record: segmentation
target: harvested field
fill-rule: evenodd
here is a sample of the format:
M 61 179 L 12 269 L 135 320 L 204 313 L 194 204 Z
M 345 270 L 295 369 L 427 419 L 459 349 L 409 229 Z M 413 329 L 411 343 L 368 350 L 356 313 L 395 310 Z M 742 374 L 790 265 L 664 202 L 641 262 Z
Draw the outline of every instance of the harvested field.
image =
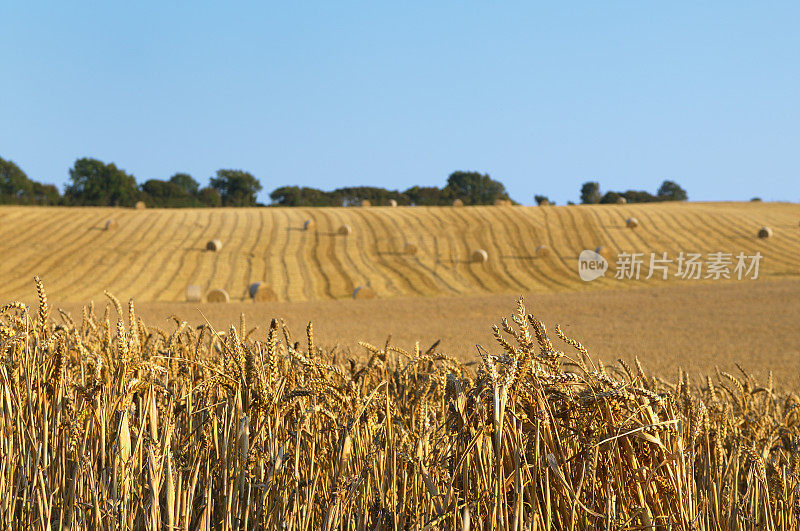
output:
M 693 377 L 713 373 L 716 366 L 729 372 L 736 370 L 735 362 L 763 377 L 767 369 L 773 370 L 776 382 L 789 386 L 800 387 L 800 280 L 757 281 L 696 284 L 676 283 L 661 289 L 599 290 L 589 292 L 523 293 L 528 307 L 548 323 L 560 324 L 566 333 L 580 339 L 590 347 L 592 354 L 610 362 L 621 356 L 637 355 L 655 375 L 671 376 L 682 366 Z M 476 344 L 487 346 L 492 342 L 490 324 L 514 303 L 514 295 L 478 295 L 478 296 L 299 302 L 208 304 L 184 303 L 137 303 L 138 312 L 150 323 L 166 323 L 169 315 L 178 315 L 193 325 L 204 324 L 202 313 L 214 327 L 224 329 L 244 312 L 252 326 L 260 326 L 259 335 L 272 317 L 284 318 L 293 330 L 301 330 L 310 320 L 316 324 L 319 344 L 327 350 L 338 344 L 356 357 L 363 356 L 358 341 L 380 344 L 391 334 L 393 343 L 408 349 L 419 339 L 422 349 L 441 338 L 440 350 L 461 360 L 473 360 L 477 354 Z M 65 304 L 65 308 L 75 317 L 81 316 L 79 304 Z M 95 302 L 104 304 L 104 297 Z
M 371 285 L 379 298 L 529 293 L 638 287 L 641 283 L 615 280 L 611 274 L 587 284 L 577 276 L 577 258 L 582 249 L 594 249 L 601 245 L 615 252 L 699 252 L 762 253 L 761 279 L 800 277 L 800 231 L 797 224 L 800 205 L 777 203 L 661 203 L 554 207 L 428 207 L 204 209 L 146 209 L 1 207 L 0 252 L 6 257 L 4 282 L 0 283 L 0 300 L 30 299 L 29 282 L 36 273 L 46 280 L 54 300 L 80 302 L 101 297 L 104 289 L 141 301 L 184 301 L 187 284 L 224 288 L 235 302 L 247 300 L 249 284 L 262 280 L 275 289 L 279 301 L 306 301 L 350 298 L 356 286 Z M 470 263 L 470 254 L 479 247 L 486 250 L 490 258 L 486 264 Z M 205 252 L 206 242 L 217 237 L 225 244 L 219 252 Z M 420 251 L 412 257 L 402 252 L 407 241 L 413 241 Z M 756 234 L 763 225 L 774 229 L 771 239 L 759 239 Z M 535 249 L 542 244 L 550 248 L 549 258 L 536 257 Z M 353 231 L 348 238 L 337 237 L 338 227 L 347 224 Z M 627 229 L 624 221 L 633 216 L 642 223 L 636 230 Z M 109 217 L 120 223 L 117 231 L 102 230 Z M 667 281 L 649 280 L 647 287 L 684 281 L 670 277 Z M 313 219 L 316 231 L 303 231 L 304 222 Z

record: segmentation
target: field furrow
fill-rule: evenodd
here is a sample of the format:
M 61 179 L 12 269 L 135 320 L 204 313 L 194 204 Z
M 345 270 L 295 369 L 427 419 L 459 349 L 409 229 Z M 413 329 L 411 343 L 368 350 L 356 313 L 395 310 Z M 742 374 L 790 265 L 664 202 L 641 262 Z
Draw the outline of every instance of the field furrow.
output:
M 204 209 L 170 210 L 160 209 L 0 207 L 0 252 L 6 257 L 0 297 L 31 300 L 31 278 L 37 274 L 46 280 L 52 299 L 62 301 L 98 300 L 106 287 L 121 298 L 133 297 L 143 301 L 184 301 L 187 284 L 199 284 L 203 290 L 224 287 L 235 301 L 245 299 L 250 282 L 266 281 L 284 302 L 349 298 L 357 285 L 370 285 L 380 298 L 598 289 L 642 286 L 642 282 L 622 281 L 613 278 L 617 251 L 643 253 L 642 281 L 647 274 L 650 253 L 666 253 L 674 260 L 679 252 L 763 254 L 759 275 L 766 277 L 800 277 L 800 205 L 777 203 L 658 203 L 559 207 L 431 207 Z M 607 275 L 589 283 L 580 280 L 577 269 L 578 253 L 603 245 L 612 251 Z M 471 253 L 481 247 L 490 254 L 487 264 L 471 263 Z M 205 251 L 205 244 L 214 237 L 224 242 L 221 252 Z M 773 237 L 759 240 L 755 233 L 762 226 L 773 227 Z M 671 274 L 667 280 L 649 279 L 653 286 L 685 281 Z M 547 245 L 551 250 L 550 257 L 535 257 L 536 246 Z M 105 220 L 114 218 L 120 223 L 116 230 L 104 231 Z M 627 217 L 636 217 L 641 223 L 635 230 L 625 227 Z M 403 253 L 406 242 L 419 246 L 416 256 Z M 346 237 L 336 233 L 342 224 L 350 225 L 353 233 Z M 315 230 L 302 230 L 305 219 L 315 220 Z

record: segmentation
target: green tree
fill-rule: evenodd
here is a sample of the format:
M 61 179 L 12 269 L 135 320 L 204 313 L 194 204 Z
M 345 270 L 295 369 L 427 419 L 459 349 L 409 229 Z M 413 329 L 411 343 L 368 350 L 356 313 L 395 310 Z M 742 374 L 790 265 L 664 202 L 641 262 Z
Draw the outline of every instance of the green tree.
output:
M 251 173 L 240 170 L 222 169 L 216 172 L 216 177 L 212 177 L 210 181 L 211 187 L 218 191 L 224 206 L 256 206 L 256 194 L 263 188 L 260 183 Z
M 431 187 L 414 186 L 402 192 L 408 199 L 409 203 L 419 206 L 434 206 L 452 203 L 452 199 L 448 199 L 440 188 L 431 186 Z
M 534 198 L 535 202 L 540 206 L 554 205 L 555 203 L 550 201 L 548 197 L 543 195 L 535 195 Z
M 12 161 L 0 158 L 0 203 L 22 203 L 30 201 L 33 191 L 33 183 L 27 176 L 23 170 Z
M 658 197 L 653 195 L 649 192 L 645 191 L 628 190 L 621 195 L 626 199 L 627 203 L 638 203 L 657 202 L 663 200 Z
M 328 192 L 314 188 L 293 186 L 284 186 L 276 189 L 270 193 L 270 197 L 274 205 L 283 206 L 342 206 L 342 197 L 338 191 Z
M 687 192 L 676 183 L 672 181 L 665 180 L 658 189 L 657 195 L 661 200 L 674 201 L 683 201 L 688 200 Z
M 34 181 L 32 188 L 32 201 L 38 205 L 57 205 L 61 203 L 61 196 L 56 186 L 51 184 L 44 184 Z
M 135 178 L 112 164 L 106 164 L 99 160 L 91 158 L 82 158 L 77 160 L 69 172 L 72 183 L 66 187 L 65 196 L 71 204 L 101 206 L 133 206 L 140 197 L 140 193 Z
M 176 185 L 188 195 L 197 195 L 199 188 L 199 183 L 190 175 L 186 173 L 175 173 L 168 181 Z
M 466 205 L 488 205 L 493 204 L 496 200 L 501 199 L 505 200 L 510 199 L 504 185 L 500 182 L 492 179 L 488 174 L 483 174 L 476 172 L 472 172 L 456 171 L 449 176 L 447 184 L 443 190 L 444 195 L 451 201 L 454 199 L 461 199 Z
M 618 203 L 620 198 L 624 195 L 613 191 L 609 191 L 604 194 L 600 199 L 599 203 L 604 204 L 614 204 Z
M 583 204 L 594 204 L 599 203 L 601 199 L 600 184 L 597 182 L 587 182 L 582 185 L 580 195 L 582 205 Z
M 206 187 L 199 190 L 197 196 L 198 200 L 202 206 L 209 207 L 218 207 L 222 206 L 222 199 L 219 193 L 216 189 L 210 187 Z
M 145 182 L 142 186 L 142 191 L 145 195 L 144 200 L 149 205 L 157 207 L 190 207 L 198 205 L 198 201 L 195 195 L 190 194 L 177 184 L 171 181 L 164 181 L 152 179 Z

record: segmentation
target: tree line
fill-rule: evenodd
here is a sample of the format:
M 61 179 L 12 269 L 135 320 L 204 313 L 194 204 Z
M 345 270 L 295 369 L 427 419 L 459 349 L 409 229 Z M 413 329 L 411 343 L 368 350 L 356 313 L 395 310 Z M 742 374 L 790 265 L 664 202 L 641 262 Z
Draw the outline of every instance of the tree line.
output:
M 56 186 L 31 180 L 14 162 L 0 158 L 0 204 L 88 206 L 133 206 L 140 201 L 151 207 L 186 207 L 259 206 L 257 195 L 262 189 L 261 183 L 250 173 L 242 170 L 219 169 L 204 187 L 188 173 L 177 173 L 166 180 L 150 179 L 139 185 L 134 176 L 110 163 L 91 158 L 79 158 L 69 170 L 69 181 L 62 195 Z M 465 205 L 490 205 L 500 201 L 511 201 L 504 185 L 487 174 L 468 171 L 456 171 L 448 176 L 445 186 L 414 186 L 402 191 L 369 186 L 343 187 L 330 191 L 298 186 L 282 186 L 270 192 L 271 206 L 349 206 L 360 205 L 365 201 L 375 205 L 386 205 L 394 200 L 398 205 L 439 206 L 451 205 L 458 200 Z M 631 203 L 688 199 L 686 192 L 674 181 L 664 181 L 655 195 L 643 191 L 601 192 L 599 182 L 583 183 L 580 194 L 582 204 L 617 203 L 622 198 Z M 535 201 L 540 205 L 554 204 L 545 196 L 535 195 Z
M 599 182 L 587 182 L 582 185 L 580 193 L 581 204 L 612 204 L 622 202 L 621 199 L 628 203 L 639 203 L 669 201 L 683 201 L 688 200 L 688 193 L 674 181 L 665 180 L 654 195 L 646 191 L 629 190 L 624 192 L 608 191 L 602 194 Z
M 0 158 L 0 204 L 91 206 L 134 206 L 139 200 L 152 207 L 208 207 L 231 206 L 256 206 L 256 195 L 263 187 L 251 173 L 240 170 L 219 169 L 204 188 L 189 174 L 177 173 L 166 180 L 150 179 L 139 185 L 134 176 L 110 163 L 91 158 L 79 158 L 69 170 L 70 181 L 61 195 L 55 185 L 42 184 L 31 179 L 14 162 Z
M 203 187 L 188 173 L 177 173 L 166 180 L 150 179 L 139 185 L 134 176 L 110 163 L 91 158 L 79 158 L 69 170 L 70 180 L 62 195 L 54 185 L 45 185 L 32 180 L 14 162 L 0 158 L 0 204 L 100 206 L 134 206 L 139 200 L 152 207 L 174 207 L 258 206 L 257 195 L 262 189 L 261 183 L 250 173 L 242 170 L 220 169 L 210 178 L 208 186 Z M 366 201 L 376 205 L 384 205 L 394 200 L 400 205 L 447 205 L 458 199 L 466 205 L 479 205 L 492 204 L 498 200 L 510 200 L 504 185 L 486 174 L 458 171 L 451 174 L 444 188 L 414 186 L 404 191 L 390 190 L 378 187 L 346 187 L 328 191 L 307 187 L 285 186 L 275 189 L 270 195 L 273 206 L 348 206 L 359 205 Z

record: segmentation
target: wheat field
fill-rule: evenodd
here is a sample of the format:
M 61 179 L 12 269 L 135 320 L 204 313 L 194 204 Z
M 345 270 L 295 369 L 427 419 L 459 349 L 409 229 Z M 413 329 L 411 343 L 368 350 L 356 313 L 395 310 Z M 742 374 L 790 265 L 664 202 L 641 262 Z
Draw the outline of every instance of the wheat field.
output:
M 55 324 L 43 284 L 35 279 L 40 302 L 35 309 L 15 301 L 0 308 L 0 526 L 50 529 L 408 529 L 515 530 L 561 529 L 796 530 L 800 519 L 800 397 L 775 389 L 771 373 L 761 382 L 742 367 L 734 373 L 719 371 L 697 387 L 683 371 L 674 383 L 650 376 L 636 358 L 608 366 L 594 360 L 588 348 L 556 326 L 552 332 L 519 301 L 516 311 L 493 327 L 494 344 L 482 351 L 475 370 L 436 350 L 362 343 L 367 354 L 362 361 L 342 360 L 341 353 L 321 351 L 310 322 L 300 340 L 274 318 L 264 332 L 252 331 L 244 314 L 225 331 L 190 327 L 178 317 L 166 328 L 145 324 L 130 300 L 127 311 L 111 293 L 103 310 L 90 303 L 77 321 L 62 314 Z
M 699 252 L 762 253 L 760 278 L 777 279 L 800 276 L 800 205 L 779 203 L 664 203 L 641 205 L 605 205 L 554 207 L 426 207 L 203 209 L 149 209 L 0 207 L 0 252 L 4 257 L 5 281 L 0 284 L 0 300 L 30 299 L 29 280 L 37 274 L 47 281 L 53 300 L 80 302 L 101 297 L 104 289 L 141 301 L 184 301 L 187 285 L 226 289 L 232 300 L 245 300 L 250 283 L 264 281 L 275 290 L 279 302 L 349 298 L 357 286 L 369 285 L 380 298 L 518 293 L 636 287 L 636 281 L 615 281 L 612 274 L 587 284 L 577 276 L 577 255 L 583 250 L 604 246 L 614 252 Z M 478 248 L 488 251 L 487 264 L 472 263 L 469 256 Z M 755 237 L 762 226 L 770 226 L 775 234 L 767 240 Z M 206 244 L 217 237 L 224 245 L 219 252 L 206 251 Z M 626 228 L 625 219 L 635 216 L 641 224 L 635 229 Z M 547 257 L 534 255 L 539 244 L 552 249 Z M 666 281 L 650 279 L 647 286 L 686 281 L 671 278 Z M 347 224 L 353 229 L 351 235 L 338 234 L 338 227 Z M 403 252 L 406 244 L 416 244 L 418 252 L 412 255 Z M 103 230 L 109 218 L 119 223 L 116 230 Z M 313 230 L 302 230 L 307 219 L 315 221 Z

